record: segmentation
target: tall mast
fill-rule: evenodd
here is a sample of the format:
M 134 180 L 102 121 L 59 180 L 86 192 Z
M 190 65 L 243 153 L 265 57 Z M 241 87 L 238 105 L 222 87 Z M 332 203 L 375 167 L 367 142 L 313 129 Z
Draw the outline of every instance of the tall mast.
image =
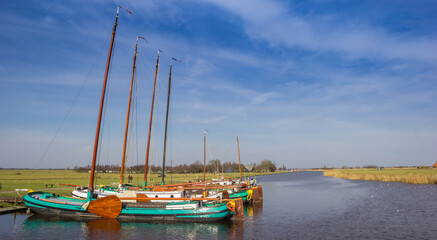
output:
M 158 50 L 157 62 L 156 63 L 154 81 L 153 90 L 152 99 L 150 116 L 149 125 L 148 136 L 146 152 L 146 158 L 144 174 L 143 186 L 147 186 L 147 180 L 148 164 L 149 156 L 150 142 L 151 134 L 152 122 L 154 103 L 155 97 L 155 93 L 156 83 L 159 65 L 160 52 L 163 52 L 160 50 Z
M 206 179 L 206 129 L 204 132 L 204 169 L 203 171 L 204 175 L 203 180 L 205 183 Z
M 136 40 L 136 45 L 134 53 L 133 63 L 131 80 L 128 104 L 126 119 L 125 132 L 124 137 L 124 141 L 122 158 L 121 171 L 119 185 L 119 189 L 121 189 L 123 182 L 125 168 L 126 152 L 127 139 L 128 133 L 129 121 L 131 110 L 132 94 L 134 79 L 136 67 L 136 62 L 138 43 L 138 36 Z
M 237 141 L 238 154 L 239 164 L 240 180 L 242 177 L 241 167 L 240 154 L 239 143 L 238 136 L 236 137 Z
M 113 27 L 110 45 L 107 61 L 102 92 L 101 98 L 98 118 L 94 146 L 93 156 L 91 168 L 91 173 L 88 193 L 87 196 L 87 200 L 90 201 L 92 197 L 94 189 L 94 177 L 96 162 L 98 148 L 100 131 L 102 116 L 102 112 L 104 104 L 104 100 L 106 92 L 107 82 L 111 58 L 113 50 L 113 45 L 116 32 L 119 11 L 119 7 L 118 6 L 115 22 Z
M 162 176 L 162 180 L 161 185 L 164 185 L 165 183 L 164 179 L 165 177 L 165 167 L 166 149 L 167 134 L 168 124 L 168 119 L 170 102 L 171 86 L 171 81 L 172 65 L 172 61 L 174 60 L 179 62 L 181 62 L 174 58 L 172 58 L 171 61 L 169 75 L 168 91 L 167 104 L 166 116 L 165 129 L 164 142 L 163 157 Z

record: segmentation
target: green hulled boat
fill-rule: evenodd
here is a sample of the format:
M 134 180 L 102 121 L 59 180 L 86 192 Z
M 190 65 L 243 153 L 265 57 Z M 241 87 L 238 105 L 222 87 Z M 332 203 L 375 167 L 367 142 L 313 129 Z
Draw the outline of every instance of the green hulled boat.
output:
M 120 202 L 121 210 L 116 218 L 120 220 L 126 220 L 153 221 L 157 220 L 166 221 L 218 221 L 227 219 L 231 217 L 231 213 L 226 204 L 227 203 L 208 204 L 204 204 L 200 201 L 187 201 L 183 202 L 156 203 L 152 202 Z M 100 218 L 103 217 L 95 214 L 88 211 L 93 202 L 85 200 L 59 196 L 50 193 L 38 192 L 31 192 L 24 197 L 25 204 L 33 211 L 40 214 L 68 217 L 93 218 Z M 112 211 L 110 208 L 106 210 Z
M 98 198 L 94 190 L 94 177 L 102 116 L 102 111 L 104 104 L 107 82 L 118 18 L 120 6 L 117 9 L 116 19 L 113 27 L 104 80 L 101 99 L 95 139 L 93 157 L 91 167 L 90 183 L 88 189 L 86 199 L 79 199 L 59 196 L 51 193 L 39 192 L 29 192 L 24 198 L 24 203 L 33 211 L 37 213 L 54 216 L 88 218 L 114 218 L 122 220 L 138 220 L 142 221 L 146 220 L 181 221 L 215 221 L 227 219 L 231 216 L 231 212 L 226 203 L 210 203 L 206 204 L 201 201 L 163 202 L 150 202 L 149 198 L 136 197 L 125 199 L 112 195 L 106 197 Z M 170 66 L 170 82 L 171 80 L 171 64 Z M 133 68 L 135 70 L 135 61 Z

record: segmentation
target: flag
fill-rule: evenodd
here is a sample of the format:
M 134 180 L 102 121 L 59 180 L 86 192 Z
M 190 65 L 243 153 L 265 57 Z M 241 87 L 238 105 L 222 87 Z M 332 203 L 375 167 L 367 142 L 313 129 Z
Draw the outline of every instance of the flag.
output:
M 179 60 L 178 60 L 173 57 L 172 58 L 172 59 L 178 62 L 183 62 Z
M 139 36 L 138 37 L 138 38 L 143 39 L 147 42 L 145 43 L 148 43 L 147 39 L 143 37 Z
M 126 11 L 130 14 L 133 15 L 133 13 L 128 10 L 127 9 L 122 7 L 122 6 L 119 5 L 120 8 L 125 10 Z

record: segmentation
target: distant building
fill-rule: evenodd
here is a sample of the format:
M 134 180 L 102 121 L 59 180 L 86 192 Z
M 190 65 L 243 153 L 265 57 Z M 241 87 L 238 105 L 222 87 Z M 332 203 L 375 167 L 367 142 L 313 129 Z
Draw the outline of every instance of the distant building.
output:
M 249 172 L 253 172 L 255 169 L 255 165 L 253 164 L 251 165 L 244 165 L 245 169 Z

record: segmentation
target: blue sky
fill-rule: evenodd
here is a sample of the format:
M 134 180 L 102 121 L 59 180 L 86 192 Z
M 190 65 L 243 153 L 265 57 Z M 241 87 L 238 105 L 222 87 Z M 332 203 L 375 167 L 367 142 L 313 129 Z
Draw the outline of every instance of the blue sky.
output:
M 290 168 L 359 166 L 372 164 L 382 166 L 409 165 L 432 165 L 437 159 L 437 69 L 437 3 L 433 1 L 329 1 L 230 0 L 111 1 L 5 1 L 0 19 L 0 113 L 0 167 L 56 168 L 88 165 L 91 161 L 93 140 L 110 34 L 118 3 L 133 12 L 132 16 L 121 10 L 115 45 L 100 162 L 104 164 L 118 164 L 121 160 L 122 142 L 135 40 L 137 36 L 145 36 L 150 44 L 140 41 L 137 65 L 137 112 L 136 121 L 138 141 L 132 137 L 129 164 L 144 164 L 146 134 L 157 50 L 163 49 L 160 67 L 152 163 L 161 164 L 166 91 L 170 59 L 174 57 L 183 60 L 173 66 L 169 159 L 173 164 L 190 163 L 203 159 L 203 130 L 208 129 L 208 160 L 216 158 L 226 161 L 238 161 L 235 136 L 239 135 L 242 163 L 250 163 L 268 159 Z M 81 90 L 59 133 L 43 158 L 44 153 L 82 86 Z M 133 149 L 138 144 L 138 155 Z

